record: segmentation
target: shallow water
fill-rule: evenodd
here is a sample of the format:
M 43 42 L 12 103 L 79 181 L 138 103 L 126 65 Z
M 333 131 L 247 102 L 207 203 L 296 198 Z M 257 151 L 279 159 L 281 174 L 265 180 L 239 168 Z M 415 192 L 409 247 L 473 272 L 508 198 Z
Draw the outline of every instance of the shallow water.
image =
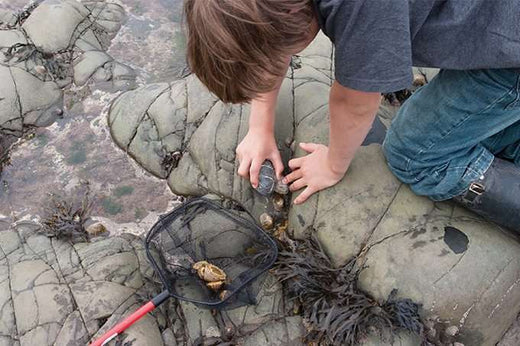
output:
M 21 140 L 11 154 L 11 164 L 5 168 L 0 178 L 0 214 L 17 219 L 41 214 L 43 206 L 49 199 L 48 193 L 74 194 L 83 180 L 89 182 L 94 202 L 93 215 L 100 219 L 106 218 L 116 223 L 111 231 L 116 233 L 124 228 L 128 231 L 139 233 L 147 229 L 156 219 L 158 215 L 170 209 L 175 197 L 167 187 L 166 182 L 153 177 L 138 166 L 121 150 L 113 144 L 107 124 L 107 112 L 111 101 L 120 94 L 87 87 L 73 88 L 66 92 L 64 117 L 50 127 L 37 129 L 34 138 Z M 161 81 L 169 81 L 179 78 L 185 67 L 184 40 L 180 25 L 182 6 L 182 0 L 124 0 L 119 2 L 127 11 L 127 19 L 108 52 L 118 61 L 131 66 L 137 71 L 139 84 Z M 18 9 L 28 2 L 20 0 L 0 0 L 0 8 Z

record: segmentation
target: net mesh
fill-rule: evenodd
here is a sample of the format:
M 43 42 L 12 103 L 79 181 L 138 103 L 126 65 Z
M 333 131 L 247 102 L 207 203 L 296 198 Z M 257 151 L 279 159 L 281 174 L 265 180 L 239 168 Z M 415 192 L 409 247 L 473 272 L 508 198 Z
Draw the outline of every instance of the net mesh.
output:
M 228 210 L 213 202 L 203 198 L 195 198 L 188 201 L 160 219 L 152 228 L 146 238 L 145 244 L 149 260 L 172 297 L 192 302 L 201 307 L 222 309 L 233 308 L 248 304 L 254 304 L 265 273 L 273 264 L 278 254 L 276 244 L 254 221 L 249 213 Z

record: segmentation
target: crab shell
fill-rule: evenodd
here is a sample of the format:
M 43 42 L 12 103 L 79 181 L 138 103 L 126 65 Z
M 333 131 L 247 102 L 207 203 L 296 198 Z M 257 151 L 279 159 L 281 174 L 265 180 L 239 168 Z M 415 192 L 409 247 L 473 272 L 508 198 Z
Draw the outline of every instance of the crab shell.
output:
M 215 291 L 217 291 L 223 286 L 225 282 L 223 281 L 213 281 L 215 282 L 210 282 L 206 283 L 207 287 L 212 290 Z
M 200 278 L 206 282 L 225 281 L 227 277 L 224 271 L 218 267 L 205 261 L 201 261 L 193 264 L 193 269 L 196 270 Z

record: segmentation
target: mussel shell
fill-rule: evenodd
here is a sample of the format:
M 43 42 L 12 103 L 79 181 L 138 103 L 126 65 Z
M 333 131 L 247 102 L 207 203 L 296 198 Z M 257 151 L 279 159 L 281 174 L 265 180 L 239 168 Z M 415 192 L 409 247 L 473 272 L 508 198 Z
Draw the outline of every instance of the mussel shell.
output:
M 272 164 L 269 160 L 265 160 L 260 169 L 259 176 L 259 181 L 258 186 L 256 189 L 261 195 L 266 196 L 270 196 L 274 190 L 277 179 L 276 178 L 276 174 L 274 168 Z

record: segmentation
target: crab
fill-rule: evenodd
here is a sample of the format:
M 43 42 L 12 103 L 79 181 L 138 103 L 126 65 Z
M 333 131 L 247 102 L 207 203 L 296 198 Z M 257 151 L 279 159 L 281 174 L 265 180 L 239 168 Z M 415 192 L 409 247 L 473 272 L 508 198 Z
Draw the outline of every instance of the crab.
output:
M 210 289 L 214 291 L 220 290 L 225 283 L 227 278 L 226 274 L 223 270 L 216 266 L 206 261 L 200 261 L 193 264 L 193 269 L 197 271 L 198 276 L 203 280 L 206 281 L 206 286 Z
M 200 261 L 193 264 L 193 269 L 197 271 L 197 273 L 201 279 L 209 283 L 221 281 L 225 281 L 227 277 L 226 273 L 218 267 L 206 261 Z

